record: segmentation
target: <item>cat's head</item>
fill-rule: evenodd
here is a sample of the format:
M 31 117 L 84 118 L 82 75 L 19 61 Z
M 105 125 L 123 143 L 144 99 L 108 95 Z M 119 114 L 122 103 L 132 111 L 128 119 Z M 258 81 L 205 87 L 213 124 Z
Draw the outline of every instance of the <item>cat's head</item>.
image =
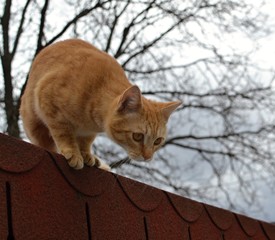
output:
M 163 103 L 152 101 L 142 97 L 140 90 L 137 86 L 132 86 L 125 91 L 117 100 L 108 119 L 106 126 L 106 131 L 110 138 L 125 149 L 127 152 L 129 157 L 134 160 L 144 161 L 148 161 L 152 159 L 154 153 L 164 144 L 166 136 L 166 124 L 171 114 L 181 103 L 180 101 Z

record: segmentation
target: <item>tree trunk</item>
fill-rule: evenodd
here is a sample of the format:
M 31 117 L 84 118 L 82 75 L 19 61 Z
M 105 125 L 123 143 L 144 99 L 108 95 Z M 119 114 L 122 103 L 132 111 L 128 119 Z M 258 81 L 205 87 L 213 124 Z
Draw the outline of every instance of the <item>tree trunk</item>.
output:
M 3 15 L 1 19 L 1 22 L 3 34 L 3 53 L 1 50 L 1 60 L 4 78 L 5 93 L 4 98 L 5 109 L 7 124 L 7 133 L 18 138 L 20 137 L 19 127 L 18 123 L 19 115 L 18 104 L 16 104 L 13 95 L 12 74 L 11 67 L 13 56 L 10 51 L 9 42 L 9 29 L 11 10 L 11 6 L 12 0 L 7 0 L 5 6 Z
M 5 93 L 4 97 L 5 111 L 7 123 L 7 130 L 6 130 L 8 134 L 15 137 L 20 138 L 20 134 L 18 122 L 19 116 L 19 110 L 17 104 L 14 99 L 13 94 L 12 78 L 11 71 L 11 59 L 10 54 L 2 56 L 1 57 L 2 66 L 4 77 Z

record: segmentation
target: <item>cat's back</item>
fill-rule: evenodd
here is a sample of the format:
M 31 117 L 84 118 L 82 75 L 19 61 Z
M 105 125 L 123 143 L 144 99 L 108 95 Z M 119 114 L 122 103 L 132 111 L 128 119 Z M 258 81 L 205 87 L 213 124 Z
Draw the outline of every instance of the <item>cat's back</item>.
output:
M 104 52 L 96 48 L 96 47 L 89 43 L 79 39 L 70 39 L 62 41 L 61 41 L 48 46 L 46 48 L 42 49 L 36 57 L 33 64 L 34 66 L 37 65 L 41 64 L 41 60 L 45 65 L 45 61 L 46 63 L 50 63 L 53 61 L 58 64 L 60 60 L 63 60 L 63 63 L 73 59 L 73 58 L 77 58 L 79 61 L 81 57 L 84 58 L 88 56 L 92 56 L 97 58 L 101 58 L 106 60 L 110 60 L 110 56 Z
M 78 39 L 70 39 L 55 43 L 43 49 L 35 58 L 31 68 L 27 85 L 25 97 L 28 96 L 32 97 L 35 90 L 33 89 L 46 89 L 50 92 L 58 94 L 66 89 L 67 93 L 69 97 L 71 91 L 78 92 L 82 92 L 91 89 L 96 94 L 102 90 L 113 91 L 116 95 L 125 89 L 130 86 L 130 84 L 122 68 L 116 60 L 108 54 L 98 49 L 89 43 Z
M 86 74 L 92 73 L 96 74 L 97 70 L 101 71 L 101 74 L 114 72 L 118 75 L 124 75 L 124 71 L 115 59 L 106 53 L 100 50 L 94 46 L 89 43 L 79 39 L 70 39 L 55 43 L 45 48 L 38 54 L 33 63 L 30 74 L 30 78 L 32 78 L 32 75 L 36 75 L 48 73 L 53 73 L 57 74 L 62 72 L 62 74 L 70 74 L 71 76 L 78 75 L 80 72 L 83 77 Z M 33 78 L 37 80 L 37 77 Z

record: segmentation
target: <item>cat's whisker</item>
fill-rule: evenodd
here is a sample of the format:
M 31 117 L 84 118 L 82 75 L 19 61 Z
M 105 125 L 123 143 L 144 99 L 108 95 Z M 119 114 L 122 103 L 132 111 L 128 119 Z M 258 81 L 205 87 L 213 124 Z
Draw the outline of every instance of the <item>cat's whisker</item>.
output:
M 125 158 L 120 160 L 119 160 L 116 162 L 110 164 L 111 169 L 118 168 L 122 166 L 122 165 L 126 163 L 126 164 L 130 163 L 131 159 L 128 157 Z

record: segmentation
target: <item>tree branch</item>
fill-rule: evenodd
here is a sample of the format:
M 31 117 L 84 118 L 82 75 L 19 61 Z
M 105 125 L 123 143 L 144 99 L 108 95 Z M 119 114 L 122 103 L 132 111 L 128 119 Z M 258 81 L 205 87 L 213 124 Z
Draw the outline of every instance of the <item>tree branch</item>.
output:
M 10 22 L 11 6 L 11 0 L 6 0 L 6 3 L 4 9 L 4 13 L 2 17 L 1 18 L 1 22 L 3 34 L 3 53 L 1 54 L 8 56 L 6 55 L 10 55 L 9 42 L 10 38 L 9 37 L 9 26 Z
M 275 130 L 275 125 L 269 125 L 271 126 L 262 127 L 254 131 L 250 130 L 242 131 L 238 132 L 234 132 L 226 133 L 218 135 L 198 136 L 190 134 L 190 135 L 175 136 L 167 140 L 165 144 L 171 144 L 175 143 L 175 141 L 190 139 L 197 140 L 211 140 L 228 139 L 232 137 L 237 137 L 249 135 L 257 135 L 261 133 L 266 133 Z
M 130 4 L 130 0 L 128 0 L 123 9 L 121 10 L 119 14 L 115 14 L 115 19 L 114 19 L 111 27 L 110 28 L 110 32 L 107 42 L 106 46 L 105 51 L 108 52 L 110 48 L 112 40 L 113 40 L 113 35 L 119 19 L 126 10 Z M 115 9 L 116 11 L 116 8 Z
M 59 38 L 67 31 L 69 27 L 76 23 L 77 21 L 90 13 L 94 10 L 98 8 L 103 6 L 104 4 L 110 2 L 107 0 L 103 2 L 98 1 L 96 5 L 90 8 L 85 9 L 83 10 L 78 14 L 63 27 L 63 29 L 50 40 L 47 42 L 45 46 L 47 46 L 51 44 Z
M 12 58 L 14 58 L 14 56 L 17 50 L 20 38 L 23 32 L 23 28 L 25 20 L 25 16 L 29 5 L 31 1 L 32 0 L 27 0 L 27 1 L 23 9 L 20 22 L 18 28 L 17 33 L 15 37 L 12 53 Z
M 48 9 L 49 4 L 49 0 L 45 0 L 43 8 L 42 8 L 40 16 L 41 16 L 40 19 L 39 31 L 37 40 L 36 49 L 35 55 L 37 55 L 37 54 L 43 47 L 42 40 L 44 36 L 44 30 L 46 18 L 46 13 Z
M 122 63 L 122 67 L 125 68 L 126 68 L 126 65 L 133 59 L 139 55 L 144 53 L 148 50 L 158 42 L 161 40 L 169 33 L 173 30 L 179 25 L 185 21 L 186 21 L 190 18 L 193 17 L 193 14 L 191 14 L 185 17 L 186 18 L 181 19 L 176 23 L 171 26 L 163 32 L 156 38 L 150 42 L 146 44 L 144 44 L 142 48 L 132 55 L 126 60 Z
M 148 12 L 152 7 L 156 0 L 152 0 L 149 5 L 144 9 L 137 14 L 128 25 L 128 26 L 124 28 L 120 43 L 120 44 L 114 56 L 116 58 L 118 58 L 124 51 L 122 49 L 123 46 L 126 41 L 132 27 L 136 25 L 136 20 L 143 14 Z

